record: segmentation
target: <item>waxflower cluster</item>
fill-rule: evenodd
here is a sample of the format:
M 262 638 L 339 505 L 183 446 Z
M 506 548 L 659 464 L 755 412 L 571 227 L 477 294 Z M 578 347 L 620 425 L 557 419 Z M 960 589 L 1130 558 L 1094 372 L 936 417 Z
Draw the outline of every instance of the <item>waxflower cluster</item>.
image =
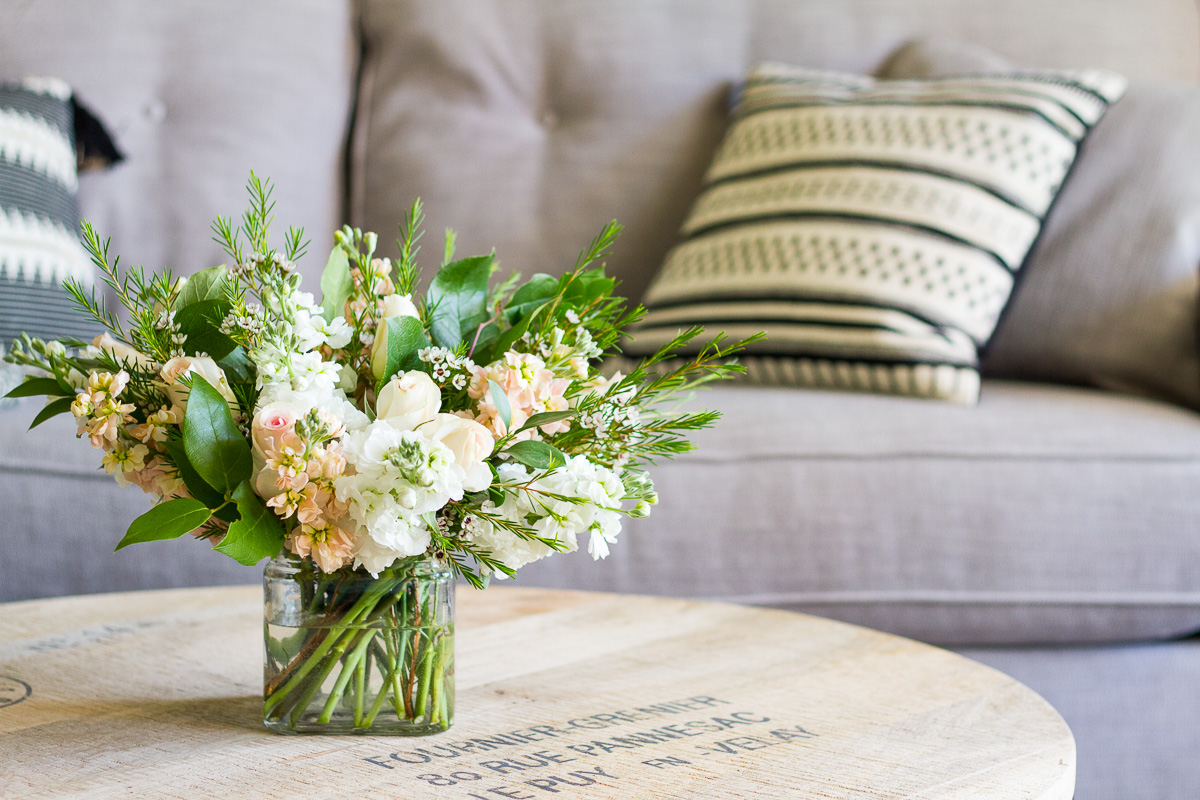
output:
M 558 552 L 585 549 L 596 560 L 607 556 L 626 518 L 646 516 L 658 498 L 645 467 L 690 448 L 686 434 L 715 422 L 715 412 L 672 414 L 662 409 L 683 390 L 738 371 L 730 357 L 741 345 L 699 340 L 700 330 L 684 331 L 658 354 L 623 374 L 603 367 L 642 312 L 612 294 L 617 284 L 597 265 L 620 230 L 613 222 L 585 250 L 574 268 L 557 277 L 543 274 L 493 283 L 494 256 L 454 259 L 452 236 L 426 293 L 417 292 L 421 205 L 413 204 L 393 258 L 378 254 L 378 236 L 352 228 L 341 229 L 320 281 L 322 298 L 303 290 L 296 264 L 307 248 L 301 231 L 289 229 L 283 248 L 273 248 L 269 235 L 270 186 L 251 176 L 251 208 L 237 227 L 230 218 L 213 224 L 231 262 L 186 277 L 119 269 L 95 231 L 85 223 L 85 242 L 110 289 L 126 308 L 124 317 L 110 313 L 88 288 L 68 282 L 74 300 L 108 329 L 91 342 L 43 342 L 23 337 L 6 356 L 30 375 L 9 396 L 48 396 L 35 425 L 60 412 L 74 416 L 78 434 L 102 452 L 101 465 L 123 485 L 135 485 L 153 497 L 153 508 L 133 522 L 120 546 L 191 533 L 247 565 L 286 552 L 326 573 L 360 569 L 374 576 L 406 560 L 438 556 L 476 585 Z

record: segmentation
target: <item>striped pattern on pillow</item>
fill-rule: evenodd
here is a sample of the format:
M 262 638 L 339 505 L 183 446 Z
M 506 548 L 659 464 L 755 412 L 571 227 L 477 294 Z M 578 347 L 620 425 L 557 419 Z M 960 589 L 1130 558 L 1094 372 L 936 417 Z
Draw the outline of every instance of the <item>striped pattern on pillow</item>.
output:
M 979 394 L 978 352 L 990 339 L 1024 261 L 1088 131 L 1123 92 L 1124 78 L 1104 71 L 1012 74 L 919 81 L 887 81 L 767 64 L 752 71 L 734 108 L 732 123 L 706 175 L 706 185 L 681 230 L 682 240 L 670 253 L 645 298 L 648 313 L 627 352 L 634 355 L 650 353 L 682 328 L 697 324 L 738 337 L 766 329 L 768 339 L 752 347 L 743 360 L 752 380 L 812 387 L 884 392 L 973 403 Z
M 77 178 L 70 88 L 63 82 L 50 79 L 29 79 L 19 84 L 0 84 L 0 348 L 5 348 L 22 332 L 44 339 L 69 337 L 91 338 L 94 325 L 74 307 L 60 283 L 70 276 L 90 285 L 94 272 L 78 237 Z

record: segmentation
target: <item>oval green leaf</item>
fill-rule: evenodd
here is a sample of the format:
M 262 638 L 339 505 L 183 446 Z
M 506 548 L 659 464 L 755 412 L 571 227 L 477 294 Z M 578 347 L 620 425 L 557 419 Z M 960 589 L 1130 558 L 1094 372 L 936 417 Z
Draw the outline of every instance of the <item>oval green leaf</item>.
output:
M 553 469 L 566 464 L 565 454 L 557 448 L 543 442 L 530 440 L 515 443 L 502 452 L 512 459 L 532 468 L 539 470 Z
M 203 525 L 211 517 L 211 512 L 203 503 L 191 498 L 177 498 L 159 504 L 135 519 L 116 548 L 116 551 L 135 543 L 172 539 L 177 538 Z
M 232 496 L 236 503 L 240 518 L 231 524 L 225 537 L 214 549 L 247 566 L 251 566 L 265 559 L 274 557 L 283 546 L 285 534 L 276 514 L 252 491 L 249 482 L 242 482 L 235 490 Z
M 204 481 L 222 493 L 229 493 L 243 481 L 250 477 L 252 469 L 252 456 L 249 444 L 235 423 L 226 400 L 201 376 L 193 374 L 182 428 L 184 448 L 188 460 Z

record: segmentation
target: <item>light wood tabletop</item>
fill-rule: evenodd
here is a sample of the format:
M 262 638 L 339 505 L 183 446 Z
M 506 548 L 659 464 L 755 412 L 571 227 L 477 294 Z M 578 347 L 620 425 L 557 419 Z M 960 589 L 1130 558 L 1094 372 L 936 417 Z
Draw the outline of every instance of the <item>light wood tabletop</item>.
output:
M 95 595 L 0 605 L 0 798 L 303 798 L 438 799 L 871 798 L 1071 800 L 1074 786 L 1076 746 L 1061 716 L 1033 692 L 1002 674 L 949 652 L 867 629 L 788 612 L 671 599 L 500 587 L 481 592 L 458 590 L 457 719 L 451 731 L 426 738 L 279 736 L 261 724 L 262 648 L 261 589 L 243 587 Z

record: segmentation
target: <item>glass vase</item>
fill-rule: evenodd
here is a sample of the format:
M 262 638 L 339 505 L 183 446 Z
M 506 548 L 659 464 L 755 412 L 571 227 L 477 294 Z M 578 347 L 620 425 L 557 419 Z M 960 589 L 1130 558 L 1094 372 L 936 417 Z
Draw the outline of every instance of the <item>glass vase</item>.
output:
M 321 573 L 312 562 L 283 554 L 268 564 L 264 572 L 265 659 L 264 720 L 269 730 L 289 734 L 431 735 L 450 728 L 454 709 L 454 575 L 443 560 L 426 557 L 401 561 L 374 577 L 365 572 L 346 569 L 333 573 Z

